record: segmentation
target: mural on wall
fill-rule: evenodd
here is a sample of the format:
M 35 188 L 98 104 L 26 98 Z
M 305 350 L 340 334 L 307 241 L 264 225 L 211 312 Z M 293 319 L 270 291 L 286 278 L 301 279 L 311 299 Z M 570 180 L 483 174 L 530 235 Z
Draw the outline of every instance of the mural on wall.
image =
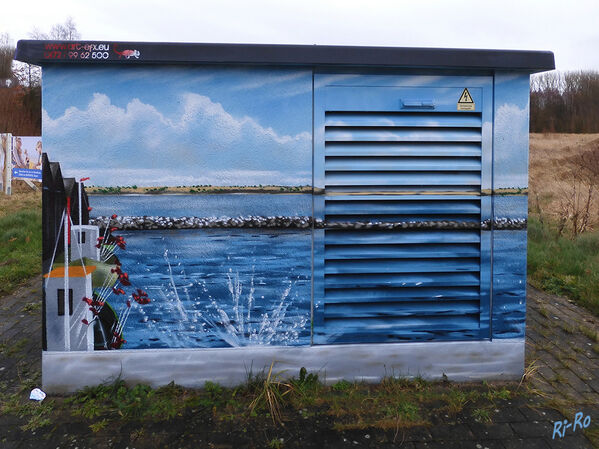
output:
M 522 338 L 525 324 L 527 76 L 449 77 L 316 75 L 314 98 L 314 186 L 312 179 L 312 74 L 306 70 L 226 67 L 94 68 L 50 67 L 44 72 L 44 144 L 51 160 L 61 161 L 60 169 L 50 164 L 44 179 L 61 180 L 45 189 L 67 199 L 65 204 L 45 205 L 45 268 L 47 349 L 66 350 L 217 347 Z M 411 110 L 409 98 L 435 99 L 435 110 Z M 473 103 L 468 110 L 459 109 L 465 86 Z M 397 111 L 399 97 L 406 99 L 404 110 Z
M 529 74 L 497 73 L 495 77 L 495 119 L 493 171 L 494 175 L 494 208 L 499 230 L 493 233 L 493 338 L 524 338 L 526 323 L 526 265 L 528 194 L 529 100 Z
M 73 198 L 54 219 L 54 248 L 45 273 L 47 350 L 66 350 L 219 347 L 257 345 L 301 345 L 310 343 L 312 186 L 311 171 L 311 72 L 284 69 L 198 68 L 71 68 L 49 67 L 44 70 L 43 136 L 45 149 L 51 161 L 60 161 L 61 176 L 76 178 Z M 78 190 L 83 181 L 90 208 L 88 221 L 77 216 L 86 205 Z

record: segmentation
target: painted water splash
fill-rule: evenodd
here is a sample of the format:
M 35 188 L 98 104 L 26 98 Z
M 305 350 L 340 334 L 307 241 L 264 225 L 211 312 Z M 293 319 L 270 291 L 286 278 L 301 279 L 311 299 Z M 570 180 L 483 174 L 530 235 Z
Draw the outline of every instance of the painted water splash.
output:
M 275 298 L 266 299 L 262 296 L 258 296 L 254 276 L 249 275 L 245 286 L 238 273 L 229 268 L 225 282 L 229 297 L 213 297 L 204 279 L 190 279 L 179 261 L 177 255 L 169 255 L 169 251 L 165 248 L 163 255 L 166 266 L 166 282 L 159 288 L 155 286 L 152 294 L 156 299 L 153 306 L 159 306 L 163 316 L 170 317 L 167 326 L 151 317 L 152 313 L 141 308 L 136 311 L 140 316 L 147 335 L 154 336 L 169 347 L 196 347 L 278 345 L 284 346 L 302 344 L 302 332 L 306 333 L 306 326 L 310 318 L 310 314 L 300 310 L 294 305 L 291 297 L 294 291 L 295 281 L 289 280 L 283 285 Z
M 278 303 L 272 311 L 260 314 L 260 318 L 256 317 L 258 313 L 254 307 L 255 303 L 254 295 L 255 291 L 253 277 L 250 278 L 250 285 L 245 302 L 242 297 L 243 289 L 238 273 L 232 274 L 232 270 L 229 270 L 227 286 L 231 295 L 233 316 L 229 317 L 227 311 L 213 299 L 210 303 L 207 311 L 200 316 L 204 321 L 218 331 L 218 335 L 232 347 L 245 346 L 279 344 L 285 345 L 297 343 L 299 339 L 299 334 L 307 322 L 307 317 L 299 315 L 287 317 L 287 310 L 289 305 L 286 301 L 292 288 L 293 284 L 290 282 L 281 295 Z M 284 327 L 284 332 L 279 331 L 280 327 Z

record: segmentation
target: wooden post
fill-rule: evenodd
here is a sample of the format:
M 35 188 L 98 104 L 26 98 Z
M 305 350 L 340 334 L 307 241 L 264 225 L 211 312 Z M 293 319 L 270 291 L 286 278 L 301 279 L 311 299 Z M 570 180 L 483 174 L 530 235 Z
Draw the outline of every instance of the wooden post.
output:
M 0 134 L 0 192 L 4 191 L 3 185 L 4 187 L 4 180 L 5 160 L 5 154 L 3 142 L 4 140 L 3 135 Z
M 22 179 L 32 190 L 37 191 L 38 191 L 38 187 L 30 180 L 25 178 L 26 179 Z
M 69 220 L 70 216 L 67 205 L 64 216 L 64 259 L 64 326 L 64 344 L 65 342 L 64 351 L 70 351 L 70 313 L 71 315 L 69 300 L 70 296 L 69 291 L 69 241 L 70 237 L 69 233 L 70 229 L 70 225 Z
M 2 172 L 2 181 L 3 190 L 6 195 L 11 195 L 12 171 L 12 134 L 8 133 L 1 135 L 1 150 L 4 155 L 4 160 Z

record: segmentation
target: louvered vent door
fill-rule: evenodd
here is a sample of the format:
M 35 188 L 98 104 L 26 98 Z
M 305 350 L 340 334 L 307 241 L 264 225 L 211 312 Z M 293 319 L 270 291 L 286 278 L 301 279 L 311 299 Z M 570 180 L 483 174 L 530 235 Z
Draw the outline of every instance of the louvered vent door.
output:
M 489 337 L 489 237 L 480 224 L 490 217 L 490 204 L 482 191 L 489 173 L 485 133 L 483 99 L 486 87 L 466 86 L 474 100 L 474 111 L 457 111 L 457 102 L 464 88 L 335 87 L 322 88 L 315 98 L 315 216 L 317 220 L 314 245 L 314 326 L 313 339 L 315 344 L 480 339 Z

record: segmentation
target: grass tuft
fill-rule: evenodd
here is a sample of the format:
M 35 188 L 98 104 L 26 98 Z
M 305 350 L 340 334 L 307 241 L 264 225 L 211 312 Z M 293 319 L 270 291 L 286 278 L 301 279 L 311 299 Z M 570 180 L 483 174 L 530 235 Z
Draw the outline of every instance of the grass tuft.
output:
M 556 227 L 546 220 L 542 222 L 531 215 L 528 222 L 528 266 L 529 280 L 534 286 L 554 294 L 566 296 L 586 308 L 599 317 L 599 232 L 587 232 L 572 239 L 558 235 Z M 540 313 L 547 317 L 549 315 L 544 308 L 539 308 Z
M 283 397 L 289 393 L 293 388 L 292 384 L 278 380 L 279 374 L 273 374 L 274 361 L 273 361 L 264 380 L 259 386 L 256 397 L 249 405 L 250 413 L 254 413 L 257 409 L 266 408 L 274 424 L 283 424 L 281 408 Z

